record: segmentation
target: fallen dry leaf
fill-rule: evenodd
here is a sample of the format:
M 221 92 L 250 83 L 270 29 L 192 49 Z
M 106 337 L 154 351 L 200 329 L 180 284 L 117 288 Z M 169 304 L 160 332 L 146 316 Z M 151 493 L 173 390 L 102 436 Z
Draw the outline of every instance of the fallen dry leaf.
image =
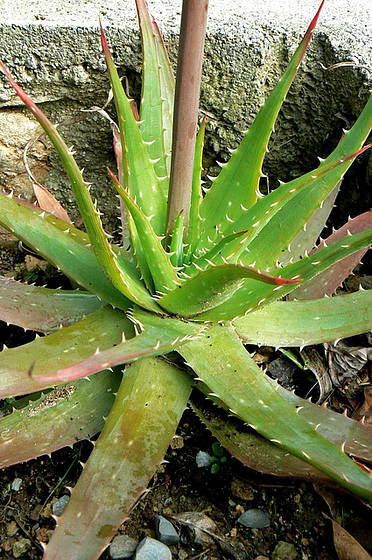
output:
M 353 536 L 334 520 L 331 520 L 333 529 L 334 544 L 339 560 L 372 560 L 371 556 L 368 553 Z M 329 517 L 323 514 L 325 518 L 330 519 Z

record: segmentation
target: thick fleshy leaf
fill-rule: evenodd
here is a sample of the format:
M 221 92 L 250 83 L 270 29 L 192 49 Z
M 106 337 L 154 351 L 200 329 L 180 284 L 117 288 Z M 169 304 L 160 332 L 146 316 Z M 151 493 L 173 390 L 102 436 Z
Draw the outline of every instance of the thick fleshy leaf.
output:
M 290 296 L 291 299 L 315 299 L 334 294 L 336 290 L 345 279 L 359 263 L 368 249 L 366 248 L 351 255 L 340 261 L 315 279 L 311 280 L 292 292 Z M 313 250 L 310 254 L 316 254 L 322 247 L 330 245 L 338 240 L 347 238 L 350 233 L 354 234 L 372 228 L 372 210 L 362 214 L 353 219 L 351 219 L 338 230 L 333 232 L 328 238 L 321 242 L 317 248 Z
M 174 289 L 180 282 L 177 276 L 176 270 L 173 266 L 170 260 L 170 255 L 164 249 L 159 238 L 155 232 L 150 221 L 139 207 L 127 193 L 112 172 L 109 169 L 109 173 L 114 185 L 125 204 L 133 219 L 139 239 L 143 250 L 143 254 L 146 258 L 148 267 L 152 276 L 156 290 L 162 293 L 168 290 Z
M 281 286 L 277 286 L 273 288 L 263 283 L 254 283 L 250 280 L 244 280 L 243 284 L 226 302 L 215 308 L 204 312 L 199 315 L 197 319 L 210 320 L 232 320 L 244 314 L 252 311 L 286 295 L 294 289 L 294 285 L 288 284 Z M 372 242 L 372 229 L 365 232 L 349 236 L 346 240 L 341 240 L 328 247 L 323 247 L 319 252 L 314 255 L 307 257 L 280 270 L 282 274 L 286 277 L 294 279 L 299 278 L 304 283 L 326 270 L 339 261 L 356 252 L 369 246 Z
M 193 409 L 212 434 L 228 452 L 246 466 L 263 473 L 286 478 L 298 478 L 306 480 L 321 482 L 325 484 L 334 482 L 328 477 L 305 462 L 283 450 L 241 423 L 238 419 L 232 419 L 225 413 L 209 408 L 207 413 L 203 407 L 192 398 L 191 403 Z
M 22 89 L 13 79 L 4 65 L 0 60 L 0 67 L 18 95 L 35 117 L 51 141 L 59 156 L 70 181 L 76 201 L 85 224 L 89 238 L 99 263 L 105 273 L 115 287 L 129 299 L 155 312 L 158 308 L 140 281 L 133 280 L 120 265 L 117 255 L 108 242 L 108 235 L 104 232 L 100 218 L 100 214 L 89 193 L 89 184 L 84 181 L 82 174 L 73 156 L 72 150 L 68 148 L 56 128 Z
M 297 413 L 300 417 L 316 430 L 321 435 L 336 446 L 343 447 L 345 452 L 355 458 L 370 463 L 372 462 L 371 428 L 366 424 L 350 418 L 344 414 L 337 413 L 324 405 L 320 406 L 307 399 L 304 399 L 279 385 L 276 381 L 265 375 L 265 379 L 275 388 L 278 393 Z M 228 408 L 224 402 L 210 391 L 210 390 L 199 378 L 197 387 L 204 395 L 221 409 L 228 413 Z
M 9 196 L 0 194 L 0 224 L 10 231 L 26 244 L 72 279 L 89 291 L 94 293 L 105 301 L 122 309 L 127 309 L 130 303 L 109 281 L 103 272 L 90 246 L 88 238 L 76 229 L 63 222 L 36 209 L 28 207 Z
M 36 392 L 54 385 L 36 376 L 44 375 L 61 368 L 69 366 L 92 355 L 97 349 L 104 350 L 122 342 L 123 333 L 128 337 L 133 335 L 133 326 L 124 313 L 118 310 L 114 310 L 108 307 L 104 307 L 78 322 L 44 337 L 35 340 L 23 346 L 3 350 L 0 355 L 0 398 Z
M 152 27 L 155 39 L 159 68 L 160 81 L 162 100 L 163 135 L 164 145 L 164 149 L 166 160 L 167 175 L 170 176 L 171 160 L 173 115 L 175 90 L 175 80 L 173 72 L 161 33 L 156 21 L 152 20 Z
M 369 426 L 328 409 L 325 405 L 319 406 L 308 400 L 302 398 L 287 390 L 268 377 L 265 378 L 275 387 L 279 395 L 290 405 L 296 410 L 297 414 L 324 437 L 339 447 L 343 446 L 346 453 L 355 457 L 371 463 L 372 459 L 371 430 Z
M 83 316 L 88 315 L 106 304 L 90 293 L 79 290 L 70 290 L 50 289 L 22 283 L 6 277 L 0 276 L 0 317 L 2 321 L 40 332 L 47 333 L 80 320 Z
M 14 411 L 0 420 L 0 467 L 6 467 L 12 464 L 31 459 L 44 454 L 48 454 L 64 446 L 71 445 L 82 439 L 88 439 L 100 431 L 115 399 L 115 395 L 120 383 L 121 375 L 117 372 L 103 371 L 89 379 L 82 379 L 68 385 L 58 387 L 36 400 L 31 402 L 27 407 Z
M 324 406 L 319 406 L 308 400 L 302 398 L 278 385 L 277 382 L 266 376 L 266 380 L 272 384 L 283 399 L 296 411 L 298 415 L 330 442 L 339 447 L 343 446 L 345 452 L 357 459 L 371 463 L 372 459 L 371 430 L 369 426 L 354 420 L 342 414 L 337 413 Z M 283 450 L 266 440 L 266 446 L 260 441 L 261 437 L 256 432 L 252 432 L 244 426 L 243 434 L 247 434 L 248 441 L 253 441 L 256 436 L 258 440 L 257 446 L 263 446 L 269 455 L 271 449 L 275 455 Z M 218 419 L 220 414 L 214 406 L 214 418 L 220 426 L 218 431 L 223 432 L 223 423 L 227 423 L 226 429 L 230 432 L 232 439 L 235 431 L 239 431 L 240 421 L 236 419 L 232 420 L 235 430 L 229 423 L 229 418 Z M 227 413 L 227 408 L 222 401 L 210 393 L 210 389 L 204 384 L 198 383 L 198 389 Z M 248 459 L 249 450 L 242 450 Z M 223 443 L 226 448 L 234 454 L 229 447 Z M 262 471 L 268 473 L 263 464 Z M 257 449 L 257 457 L 262 453 Z M 287 458 L 295 458 L 286 453 Z M 273 470 L 272 462 L 268 467 Z M 213 414 L 208 409 L 208 415 Z M 192 399 L 193 407 L 196 402 Z M 201 409 L 197 401 L 197 408 Z
M 191 341 L 179 350 L 200 379 L 208 386 L 213 393 L 224 402 L 233 413 L 237 415 L 259 433 L 282 448 L 317 468 L 345 488 L 367 500 L 372 500 L 372 477 L 352 461 L 342 450 L 328 441 L 318 433 L 317 429 L 307 423 L 288 405 L 262 373 L 243 346 L 233 328 L 217 325 L 209 329 L 207 343 L 204 339 Z
M 339 338 L 343 338 L 367 332 L 371 327 L 372 290 L 367 290 L 340 296 L 306 301 L 281 301 L 273 302 L 263 308 L 236 319 L 232 322 L 237 332 L 244 342 L 277 347 L 303 346 L 333 341 Z
M 133 115 L 129 100 L 124 92 L 103 32 L 101 27 L 101 35 L 102 47 L 105 58 L 116 107 L 123 153 L 123 162 L 125 181 L 129 186 L 130 195 L 138 204 L 145 215 L 150 221 L 157 235 L 163 235 L 165 230 L 166 208 L 166 198 L 148 154 L 147 147 L 142 139 L 138 123 Z
M 263 283 L 273 285 L 281 285 L 289 283 L 298 283 L 297 279 L 293 280 L 280 277 L 276 277 L 266 273 L 262 273 L 254 268 L 231 264 L 227 264 L 220 266 L 215 266 L 206 270 L 202 270 L 194 277 L 187 280 L 180 286 L 159 299 L 159 304 L 169 312 L 186 317 L 200 314 L 221 304 L 229 299 L 235 292 L 245 278 L 253 279 L 257 284 Z
M 293 240 L 290 245 L 290 250 L 287 249 L 280 257 L 279 261 L 282 266 L 285 266 L 291 262 L 294 262 L 300 258 L 306 253 L 309 253 L 315 246 L 317 241 L 325 226 L 329 216 L 334 206 L 335 201 L 340 189 L 342 181 L 339 181 L 321 205 L 306 223 L 306 228 L 301 231 Z
M 245 230 L 221 238 L 211 249 L 206 251 L 203 255 L 192 259 L 191 263 L 184 267 L 182 271 L 179 272 L 179 277 L 182 279 L 192 278 L 198 274 L 200 270 L 206 270 L 213 266 L 220 264 L 228 264 L 229 259 L 221 256 L 223 254 L 229 256 L 229 247 L 234 253 L 240 244 L 244 243 L 248 232 Z
M 57 527 L 45 550 L 43 560 L 60 560 L 62 550 L 65 557 L 77 560 L 96 560 L 109 543 L 119 526 L 127 517 L 130 511 L 145 490 L 150 479 L 163 457 L 177 426 L 188 400 L 191 388 L 190 378 L 186 374 L 164 361 L 156 359 L 142 359 L 125 370 L 120 388 L 113 406 L 100 436 L 77 484 L 72 490 L 71 498 L 63 514 L 57 521 Z
M 187 261 L 189 261 L 195 250 L 199 242 L 200 234 L 200 206 L 203 199 L 203 195 L 201 187 L 202 158 L 203 154 L 204 141 L 206 117 L 204 117 L 200 125 L 197 135 L 195 147 L 195 151 L 193 175 L 190 207 L 189 222 L 187 234 Z
M 334 188 L 355 158 L 371 146 L 368 145 L 352 153 L 330 162 L 326 162 L 316 170 L 290 183 L 283 185 L 259 201 L 247 216 L 250 221 L 244 221 L 244 227 L 251 230 L 251 234 L 244 243 L 248 251 L 242 252 L 243 247 L 240 248 L 242 262 L 247 265 L 255 262 L 264 269 L 274 266 L 276 262 L 280 261 L 282 253 L 290 250 L 290 245 L 306 227 L 323 203 L 327 201 Z M 261 251 L 264 243 L 266 243 L 265 251 Z M 240 224 L 237 229 L 241 229 Z M 301 256 L 305 256 L 305 251 Z
M 131 247 L 134 255 L 139 269 L 141 273 L 141 277 L 144 281 L 148 290 L 154 295 L 155 289 L 153 280 L 147 261 L 146 256 L 143 249 L 140 237 L 137 231 L 135 223 L 130 213 L 128 213 L 126 207 L 122 198 L 119 199 L 124 208 L 127 219 L 129 230 Z
M 53 368 L 51 372 L 46 374 L 42 373 L 37 380 L 51 384 L 58 384 L 73 380 L 90 375 L 98 371 L 121 364 L 132 362 L 146 356 L 155 356 L 171 352 L 177 348 L 186 341 L 194 338 L 202 333 L 205 328 L 199 323 L 193 323 L 146 313 L 143 309 L 138 308 L 133 313 L 132 320 L 141 332 L 130 339 L 93 353 L 82 360 L 78 360 L 72 364 L 57 370 Z
M 173 266 L 178 268 L 183 265 L 183 243 L 184 225 L 183 212 L 181 212 L 177 218 L 175 223 L 173 233 L 172 231 L 171 241 L 169 249 L 170 256 L 170 260 Z
M 201 205 L 201 216 L 203 223 L 203 229 L 201 243 L 202 247 L 208 246 L 207 238 L 215 239 L 217 230 L 227 235 L 234 231 L 234 222 L 249 208 L 256 203 L 262 164 L 272 130 L 278 113 L 307 48 L 317 22 L 324 0 L 319 9 L 294 55 L 286 71 L 260 110 L 237 150 L 232 155 L 228 164 L 222 168 L 221 172 L 214 180 Z M 244 226 L 238 229 L 245 229 Z
M 173 120 L 173 112 L 175 81 L 163 41 L 158 27 L 149 13 L 145 0 L 136 0 L 137 9 L 141 32 L 143 57 L 141 106 L 140 111 L 140 128 L 142 137 L 147 146 L 149 156 L 153 163 L 155 172 L 159 179 L 165 195 L 167 196 L 169 182 L 171 141 L 171 128 Z

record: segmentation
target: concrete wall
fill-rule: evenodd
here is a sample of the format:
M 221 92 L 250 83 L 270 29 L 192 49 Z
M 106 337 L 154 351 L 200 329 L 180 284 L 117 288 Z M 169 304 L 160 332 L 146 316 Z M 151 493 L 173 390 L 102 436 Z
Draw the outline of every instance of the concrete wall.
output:
M 99 44 L 97 17 L 101 16 L 120 74 L 128 76 L 131 94 L 139 97 L 141 63 L 140 42 L 133 0 L 29 0 L 1 0 L 0 5 L 0 56 L 20 83 L 60 127 L 69 144 L 74 144 L 79 164 L 86 169 L 86 176 L 93 184 L 92 191 L 100 200 L 100 206 L 107 215 L 106 223 L 111 229 L 117 226 L 115 204 L 105 170 L 107 164 L 113 165 L 111 134 L 107 124 L 99 115 L 80 111 L 95 105 L 103 105 L 107 99 L 108 83 Z M 339 139 L 343 128 L 349 127 L 360 112 L 367 98 L 371 82 L 372 52 L 372 10 L 364 0 L 327 0 L 308 54 L 288 97 L 274 133 L 265 167 L 273 186 L 280 180 L 286 180 L 301 174 L 317 164 L 316 156 L 326 156 Z M 205 164 L 210 174 L 218 170 L 214 159 L 225 161 L 228 157 L 228 147 L 235 147 L 265 97 L 277 80 L 318 6 L 318 0 L 236 0 L 232 3 L 221 0 L 210 0 L 208 34 L 206 42 L 201 107 L 209 114 Z M 31 188 L 22 160 L 23 150 L 29 139 L 38 135 L 38 130 L 5 82 L 0 81 L 0 184 L 31 195 Z M 68 206 L 77 217 L 70 188 L 56 157 L 47 144 L 37 141 L 29 150 L 29 164 L 34 174 Z M 366 156 L 357 163 L 349 179 L 344 181 L 343 198 L 335 222 L 371 206 L 372 160 Z M 172 60 L 176 57 L 181 0 L 150 0 L 149 6 L 163 30 Z M 345 61 L 355 63 L 325 71 L 322 66 L 326 67 Z

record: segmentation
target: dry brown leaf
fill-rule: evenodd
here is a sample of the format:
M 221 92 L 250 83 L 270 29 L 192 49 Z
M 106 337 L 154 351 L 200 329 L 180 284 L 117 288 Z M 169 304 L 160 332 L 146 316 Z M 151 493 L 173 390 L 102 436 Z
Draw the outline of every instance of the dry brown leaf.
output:
M 39 184 L 34 183 L 33 185 L 34 193 L 36 197 L 38 203 L 41 209 L 47 212 L 52 214 L 58 218 L 68 223 L 72 223 L 67 213 L 58 201 L 46 188 Z
M 359 421 L 363 419 L 364 423 L 372 427 L 372 386 L 364 388 L 364 401 L 362 405 L 353 413 L 352 418 Z
M 334 544 L 339 560 L 372 560 L 371 556 L 368 553 L 353 536 L 334 520 L 331 520 L 333 529 Z M 330 519 L 326 515 L 322 514 L 328 519 Z

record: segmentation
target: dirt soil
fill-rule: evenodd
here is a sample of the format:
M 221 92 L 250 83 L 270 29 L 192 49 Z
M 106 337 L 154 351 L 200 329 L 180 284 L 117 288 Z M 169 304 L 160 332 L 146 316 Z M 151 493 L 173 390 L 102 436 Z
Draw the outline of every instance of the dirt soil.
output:
M 139 541 L 146 536 L 154 536 L 154 516 L 161 514 L 173 521 L 181 537 L 179 546 L 171 547 L 174 559 L 184 560 L 220 560 L 224 559 L 249 560 L 338 560 L 351 560 L 351 556 L 336 551 L 330 517 L 334 518 L 368 550 L 372 553 L 372 511 L 350 495 L 320 488 L 316 489 L 312 484 L 262 475 L 243 466 L 225 452 L 226 461 L 220 465 L 219 471 L 213 474 L 209 468 L 197 467 L 196 454 L 201 450 L 212 454 L 212 445 L 216 441 L 201 423 L 192 410 L 187 408 L 166 456 L 167 463 L 155 474 L 147 494 L 143 496 L 132 512 L 129 520 L 118 531 L 133 537 Z M 65 448 L 47 456 L 2 470 L 0 481 L 0 560 L 26 559 L 34 560 L 43 558 L 40 542 L 47 542 L 55 524 L 52 514 L 52 505 L 62 496 L 69 493 L 65 486 L 74 487 L 82 469 L 80 462 L 86 462 L 92 447 L 90 442 L 79 442 L 71 448 Z M 10 274 L 10 270 L 16 268 L 21 279 L 41 283 L 47 278 L 50 288 L 62 283 L 61 275 L 43 270 L 39 262 L 25 266 L 23 253 L 13 249 L 2 253 L 1 273 Z M 198 538 L 193 530 L 177 522 L 173 517 L 184 512 L 199 512 L 211 520 L 211 531 Z M 246 509 L 260 508 L 269 514 L 270 525 L 262 529 L 248 529 L 238 522 L 239 517 Z M 34 335 L 15 327 L 8 327 L 3 322 L 0 334 L 4 343 L 11 346 L 26 342 Z M 359 374 L 364 383 L 371 383 L 371 364 L 367 363 Z M 11 489 L 14 479 L 21 479 L 22 483 L 18 491 Z M 345 394 L 337 398 L 336 392 L 333 397 L 336 402 L 341 402 Z M 105 560 L 110 558 L 108 550 L 100 557 Z M 351 548 L 347 535 L 345 552 Z M 288 543 L 286 549 L 280 542 Z M 295 375 L 291 381 L 297 383 Z

